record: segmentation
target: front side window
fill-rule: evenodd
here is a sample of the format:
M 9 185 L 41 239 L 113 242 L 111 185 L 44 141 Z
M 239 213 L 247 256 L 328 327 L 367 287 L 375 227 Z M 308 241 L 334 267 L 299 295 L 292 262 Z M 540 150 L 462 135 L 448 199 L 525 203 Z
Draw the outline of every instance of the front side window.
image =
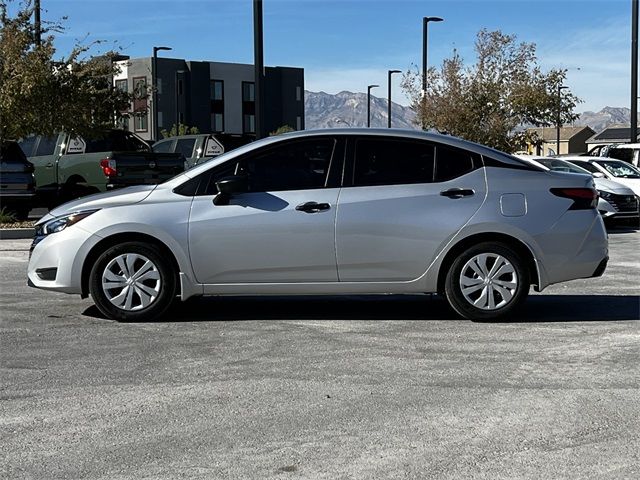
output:
M 172 139 L 168 139 L 170 140 L 165 140 L 157 142 L 152 146 L 152 150 L 157 153 L 173 153 L 172 146 L 174 140 Z
M 356 142 L 353 182 L 354 186 L 392 185 L 407 184 L 429 183 L 433 181 L 434 167 L 434 145 L 427 142 L 397 139 L 361 139 Z
M 27 157 L 33 156 L 34 152 L 34 147 L 38 138 L 38 137 L 34 135 L 29 136 L 24 138 L 17 142 Z
M 283 191 L 294 190 L 316 189 L 325 187 L 332 157 L 336 142 L 333 138 L 319 138 L 288 142 L 284 145 L 279 145 L 257 154 L 244 159 L 239 164 L 239 173 L 248 175 L 249 181 L 249 190 L 253 192 Z
M 43 156 L 54 155 L 57 144 L 58 136 L 48 137 L 42 135 L 36 149 L 35 156 Z

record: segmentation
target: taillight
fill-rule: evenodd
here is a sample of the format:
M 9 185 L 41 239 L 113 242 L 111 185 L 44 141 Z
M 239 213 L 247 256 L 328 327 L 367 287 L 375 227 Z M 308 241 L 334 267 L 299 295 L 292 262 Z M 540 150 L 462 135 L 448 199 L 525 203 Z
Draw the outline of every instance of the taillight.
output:
M 100 166 L 102 169 L 105 176 L 110 177 L 115 176 L 117 173 L 116 164 L 116 160 L 108 158 L 107 158 L 100 160 Z
M 598 194 L 596 190 L 592 188 L 552 188 L 550 190 L 554 195 L 572 200 L 574 202 L 568 210 L 575 210 L 592 209 L 596 208 L 598 201 Z

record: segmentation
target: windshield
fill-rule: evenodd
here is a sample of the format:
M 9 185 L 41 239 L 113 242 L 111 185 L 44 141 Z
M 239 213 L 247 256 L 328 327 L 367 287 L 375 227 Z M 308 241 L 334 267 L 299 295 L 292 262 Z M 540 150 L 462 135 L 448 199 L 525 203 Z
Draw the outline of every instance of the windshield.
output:
M 604 168 L 608 173 L 615 177 L 624 178 L 640 178 L 640 170 L 637 169 L 632 165 L 622 161 L 610 160 L 600 160 L 596 163 Z
M 575 173 L 587 174 L 591 175 L 591 173 L 585 169 L 564 160 L 556 159 L 545 158 L 541 158 L 536 160 L 551 170 L 556 171 L 562 171 L 566 172 Z

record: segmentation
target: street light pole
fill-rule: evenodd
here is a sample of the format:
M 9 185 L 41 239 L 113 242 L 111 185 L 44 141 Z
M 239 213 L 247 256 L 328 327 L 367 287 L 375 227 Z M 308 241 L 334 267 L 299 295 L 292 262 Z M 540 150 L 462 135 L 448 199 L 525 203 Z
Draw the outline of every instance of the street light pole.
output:
M 391 117 L 392 111 L 391 113 L 392 108 L 391 95 L 391 80 L 392 74 L 397 73 L 401 73 L 401 71 L 399 70 L 388 70 L 388 128 L 391 128 Z
M 255 78 L 254 89 L 255 121 L 255 131 L 256 139 L 260 139 L 265 136 L 264 97 L 265 90 L 263 48 L 263 17 L 262 0 L 253 0 L 254 43 L 254 74 Z
M 560 140 L 561 118 L 561 91 L 569 87 L 560 85 L 558 87 L 558 102 L 557 113 L 556 136 L 556 155 L 560 155 Z
M 34 0 L 34 40 L 37 47 L 41 46 L 41 9 L 40 0 Z
M 428 43 L 428 22 L 441 22 L 444 20 L 439 17 L 423 17 L 423 49 L 422 82 L 422 99 L 423 111 L 426 107 L 427 83 L 427 77 L 428 65 L 427 61 Z M 423 120 L 422 128 L 425 129 L 425 124 Z
M 158 108 L 157 104 L 158 100 L 157 89 L 157 51 L 168 51 L 173 49 L 170 47 L 162 46 L 158 47 L 154 46 L 153 48 L 152 71 L 152 110 L 153 126 L 151 130 L 152 141 L 158 140 Z
M 371 92 L 371 89 L 374 88 L 379 87 L 379 85 L 368 85 L 367 88 L 367 127 L 370 128 L 370 119 L 371 121 L 370 114 Z
M 630 134 L 630 142 L 633 143 L 637 142 L 637 128 L 638 106 L 637 100 L 638 94 L 638 8 L 639 0 L 632 0 L 632 29 L 631 52 L 631 111 Z

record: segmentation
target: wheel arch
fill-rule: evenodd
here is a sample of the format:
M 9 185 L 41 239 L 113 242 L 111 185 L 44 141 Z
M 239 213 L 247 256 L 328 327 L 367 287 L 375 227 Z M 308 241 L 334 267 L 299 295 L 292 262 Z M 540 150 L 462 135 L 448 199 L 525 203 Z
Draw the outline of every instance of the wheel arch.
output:
M 531 285 L 540 286 L 540 273 L 538 264 L 530 247 L 520 240 L 507 234 L 495 232 L 490 232 L 486 233 L 480 233 L 471 235 L 462 239 L 451 248 L 449 249 L 440 265 L 438 272 L 437 289 L 440 294 L 444 293 L 446 276 L 455 258 L 468 248 L 479 243 L 488 241 L 500 243 L 506 245 L 516 251 L 524 260 L 529 274 L 529 278 Z
M 89 278 L 93 265 L 100 255 L 107 249 L 118 244 L 123 243 L 137 241 L 154 245 L 159 248 L 166 257 L 170 261 L 174 271 L 178 288 L 180 289 L 180 277 L 179 279 L 180 268 L 177 260 L 174 254 L 166 244 L 154 236 L 138 232 L 123 232 L 114 234 L 104 238 L 95 245 L 94 245 L 86 256 L 83 263 L 81 273 L 81 294 L 84 299 L 89 293 Z

